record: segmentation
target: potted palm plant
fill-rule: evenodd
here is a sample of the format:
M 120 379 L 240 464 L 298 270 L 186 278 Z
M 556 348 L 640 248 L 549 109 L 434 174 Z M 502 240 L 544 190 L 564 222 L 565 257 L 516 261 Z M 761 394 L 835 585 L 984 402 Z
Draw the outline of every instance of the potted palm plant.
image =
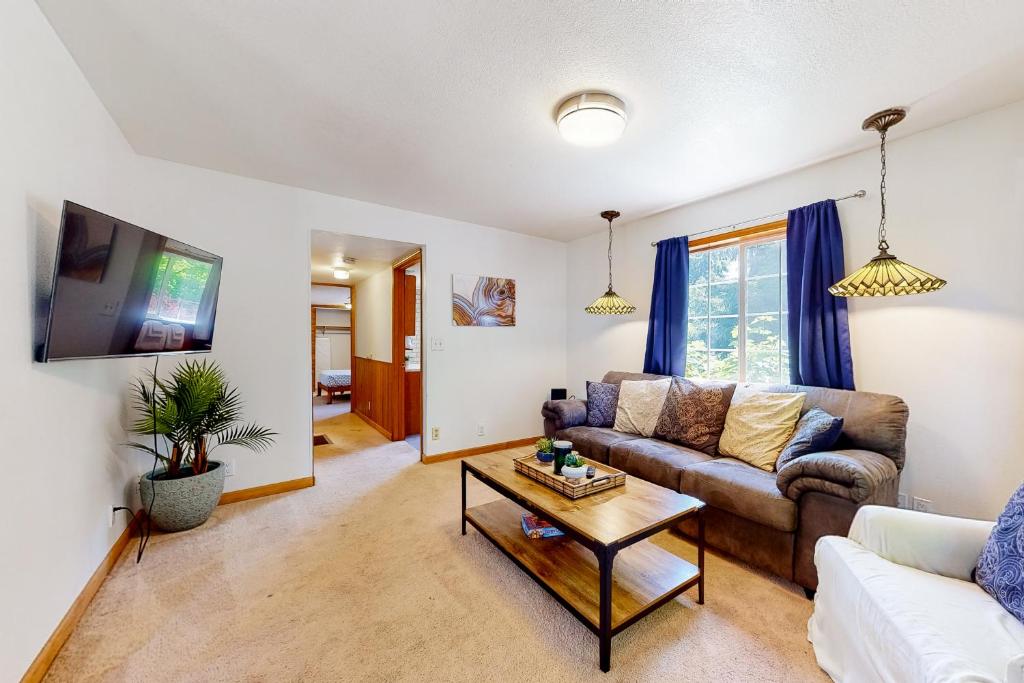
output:
M 140 415 L 131 428 L 132 433 L 153 436 L 153 445 L 132 441 L 129 446 L 155 457 L 154 469 L 140 478 L 140 492 L 143 504 L 155 525 L 165 531 L 178 531 L 193 528 L 204 523 L 212 513 L 223 491 L 225 473 L 223 463 L 209 458 L 215 449 L 225 445 L 240 446 L 259 453 L 269 448 L 276 433 L 256 423 L 242 423 L 242 401 L 237 389 L 230 386 L 221 368 L 215 362 L 187 360 L 174 369 L 168 380 L 161 380 L 150 373 L 145 379 L 139 378 L 132 387 L 133 402 Z

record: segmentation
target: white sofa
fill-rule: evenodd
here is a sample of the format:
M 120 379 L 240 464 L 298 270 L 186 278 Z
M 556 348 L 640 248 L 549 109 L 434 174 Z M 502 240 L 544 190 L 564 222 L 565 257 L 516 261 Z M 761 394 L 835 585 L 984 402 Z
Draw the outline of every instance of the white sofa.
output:
M 879 506 L 864 506 L 857 512 L 847 538 L 826 535 L 816 543 L 815 558 L 819 581 L 813 614 L 809 622 L 809 634 L 819 665 L 835 680 L 843 683 L 996 682 L 1024 683 L 1024 626 L 972 580 L 970 576 L 994 523 L 962 519 Z

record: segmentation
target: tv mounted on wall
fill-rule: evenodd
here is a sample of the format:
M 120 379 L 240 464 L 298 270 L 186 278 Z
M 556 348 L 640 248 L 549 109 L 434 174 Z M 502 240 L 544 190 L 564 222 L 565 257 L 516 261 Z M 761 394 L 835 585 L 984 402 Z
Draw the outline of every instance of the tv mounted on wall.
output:
M 223 258 L 184 243 L 71 202 L 64 202 L 45 339 L 40 359 L 44 361 L 207 352 L 211 350 Z

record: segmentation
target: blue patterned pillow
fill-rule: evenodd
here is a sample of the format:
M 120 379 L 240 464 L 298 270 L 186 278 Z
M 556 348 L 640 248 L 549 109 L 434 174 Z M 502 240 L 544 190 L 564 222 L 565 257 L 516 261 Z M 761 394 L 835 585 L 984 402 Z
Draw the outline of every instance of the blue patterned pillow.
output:
M 780 454 L 776 462 L 776 470 L 780 470 L 789 462 L 803 455 L 828 450 L 836 443 L 842 431 L 844 420 L 840 417 L 835 417 L 818 408 L 812 408 L 800 418 L 796 425 L 794 433 Z
M 976 583 L 996 599 L 1004 608 L 1020 621 L 1024 622 L 1024 484 L 1011 497 L 1006 507 L 999 517 L 993 530 L 979 558 L 975 574 Z
M 587 425 L 595 427 L 613 427 L 615 420 L 619 391 L 619 385 L 615 384 L 596 382 L 587 382 Z

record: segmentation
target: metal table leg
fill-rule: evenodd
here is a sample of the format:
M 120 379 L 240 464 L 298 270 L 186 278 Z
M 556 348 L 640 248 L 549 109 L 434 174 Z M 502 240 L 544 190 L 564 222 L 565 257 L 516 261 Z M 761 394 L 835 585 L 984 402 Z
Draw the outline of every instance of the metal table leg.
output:
M 467 468 L 464 460 L 461 465 L 461 531 L 462 535 L 466 535 L 467 531 L 466 526 L 466 504 L 467 500 L 466 485 Z
M 704 604 L 704 566 L 705 544 L 705 509 L 703 506 L 698 513 L 698 568 L 699 572 L 698 589 L 698 604 Z
M 600 667 L 603 672 L 609 672 L 610 664 L 612 629 L 612 579 L 613 563 L 616 552 L 614 548 L 605 548 L 596 552 L 599 566 L 600 578 L 600 617 L 599 631 Z

